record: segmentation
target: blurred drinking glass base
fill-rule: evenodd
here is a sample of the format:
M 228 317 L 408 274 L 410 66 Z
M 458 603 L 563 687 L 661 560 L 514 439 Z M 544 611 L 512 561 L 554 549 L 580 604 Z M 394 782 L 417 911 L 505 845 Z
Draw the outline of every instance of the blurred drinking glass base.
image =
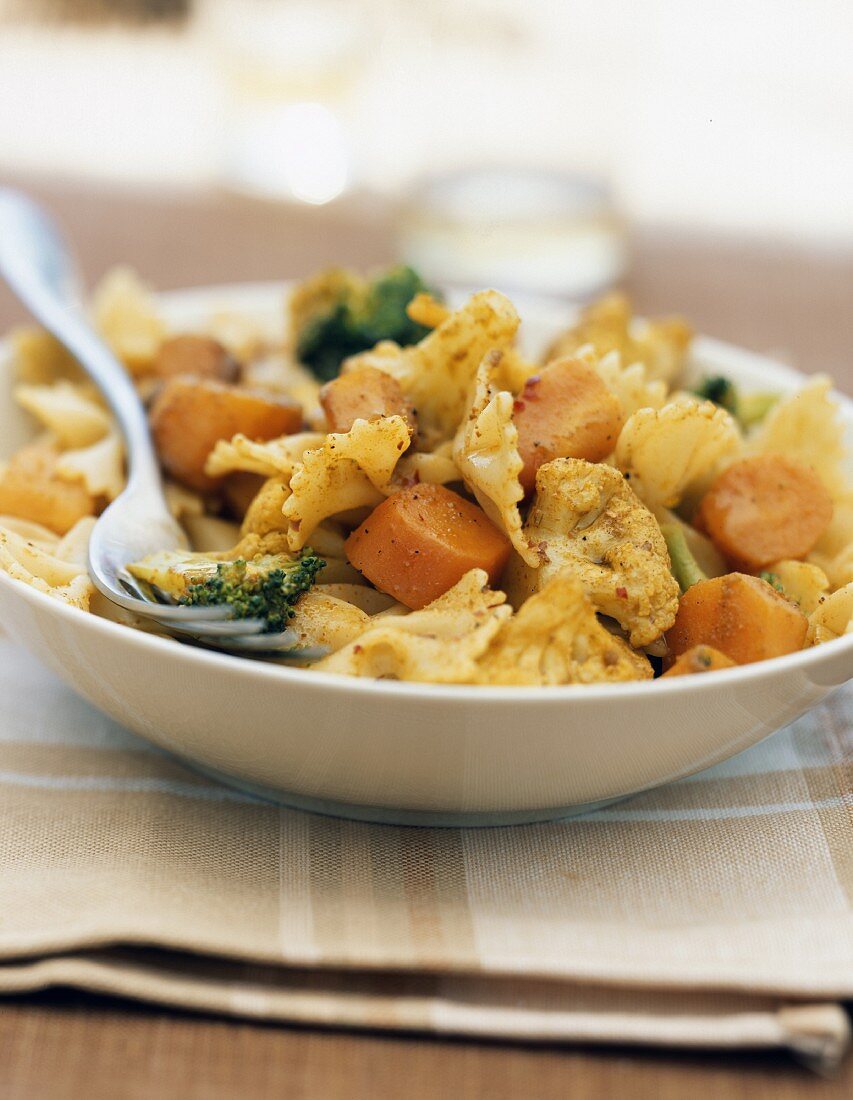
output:
M 412 188 L 401 209 L 398 246 L 402 257 L 430 281 L 468 286 L 493 286 L 497 289 L 584 299 L 614 284 L 626 270 L 627 256 L 625 226 L 613 207 L 608 190 L 602 183 L 582 177 L 536 169 L 485 167 L 431 177 Z
M 339 197 L 350 184 L 351 156 L 344 122 L 350 99 L 364 68 L 366 24 L 354 5 L 344 0 L 203 0 L 199 18 L 221 75 L 229 119 L 224 166 L 225 183 L 243 191 L 270 198 L 288 199 L 319 205 Z

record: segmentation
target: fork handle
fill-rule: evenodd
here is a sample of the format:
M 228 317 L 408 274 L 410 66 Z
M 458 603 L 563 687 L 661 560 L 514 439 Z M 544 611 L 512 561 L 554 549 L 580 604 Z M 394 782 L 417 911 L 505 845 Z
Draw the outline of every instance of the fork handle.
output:
M 160 475 L 144 409 L 127 371 L 85 318 L 79 303 L 81 297 L 70 256 L 56 228 L 41 208 L 24 195 L 12 189 L 0 188 L 0 274 L 31 313 L 72 355 L 101 391 L 121 430 L 126 444 L 129 483 L 159 483 Z

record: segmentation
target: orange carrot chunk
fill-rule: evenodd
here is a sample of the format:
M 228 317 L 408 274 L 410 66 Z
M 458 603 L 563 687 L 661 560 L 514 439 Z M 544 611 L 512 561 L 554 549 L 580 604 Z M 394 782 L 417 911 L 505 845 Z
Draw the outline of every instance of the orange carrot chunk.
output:
M 693 647 L 677 657 L 669 669 L 662 675 L 671 677 L 701 673 L 727 668 L 736 666 L 733 661 L 714 647 L 707 645 L 701 644 Z
M 777 454 L 760 454 L 743 459 L 729 466 L 715 481 L 701 502 L 698 519 L 718 549 L 735 565 L 746 570 L 758 570 L 774 561 L 803 558 L 811 551 L 829 525 L 833 511 L 831 498 L 817 474 L 809 467 Z
M 487 572 L 492 583 L 496 583 L 508 559 L 510 544 L 506 536 L 494 526 L 479 507 L 442 486 L 421 484 L 398 491 L 380 504 L 346 542 L 346 551 L 349 562 L 374 585 L 411 609 L 420 609 L 447 591 L 471 569 L 480 568 Z
M 515 402 L 513 419 L 518 432 L 518 450 L 525 465 L 519 478 L 526 493 L 533 492 L 537 469 L 554 458 L 569 457 L 599 462 L 612 452 L 624 420 L 620 402 L 593 368 L 583 360 L 570 357 L 556 360 L 528 380 Z
M 416 418 L 411 404 L 407 401 L 397 380 L 385 372 L 373 367 L 362 367 L 339 376 L 325 385 L 320 392 L 320 403 L 326 415 L 329 432 L 344 433 L 351 429 L 356 419 L 370 420 L 375 417 L 399 415 L 405 418 L 412 430 L 416 430 Z
M 303 418 L 301 407 L 290 399 L 266 395 L 208 380 L 182 376 L 169 379 L 157 395 L 149 413 L 151 430 L 161 463 L 168 474 L 186 486 L 202 492 L 215 488 L 221 479 L 210 478 L 204 471 L 206 459 L 218 441 L 231 439 L 234 434 L 241 433 L 254 440 L 264 441 L 300 430 Z
M 739 572 L 695 583 L 682 595 L 674 624 L 666 634 L 669 653 L 669 662 L 699 645 L 711 646 L 737 664 L 746 664 L 798 651 L 804 646 L 808 620 L 795 605 L 777 592 L 764 580 Z

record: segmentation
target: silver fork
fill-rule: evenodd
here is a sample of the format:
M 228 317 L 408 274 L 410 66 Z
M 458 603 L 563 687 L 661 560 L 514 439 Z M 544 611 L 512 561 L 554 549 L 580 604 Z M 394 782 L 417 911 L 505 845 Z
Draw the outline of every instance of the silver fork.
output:
M 227 607 L 183 607 L 156 586 L 145 587 L 128 572 L 127 565 L 153 552 L 187 547 L 184 532 L 167 507 L 157 460 L 142 404 L 124 367 L 89 324 L 83 312 L 81 286 L 69 254 L 51 220 L 31 199 L 11 189 L 0 188 L 0 275 L 37 320 L 63 344 L 102 392 L 121 430 L 127 448 L 127 486 L 99 518 L 90 537 L 88 568 L 94 584 L 107 599 L 138 616 L 150 618 L 174 633 L 191 636 L 209 645 L 236 651 L 281 651 L 295 646 L 296 632 L 265 633 L 262 619 L 232 619 Z

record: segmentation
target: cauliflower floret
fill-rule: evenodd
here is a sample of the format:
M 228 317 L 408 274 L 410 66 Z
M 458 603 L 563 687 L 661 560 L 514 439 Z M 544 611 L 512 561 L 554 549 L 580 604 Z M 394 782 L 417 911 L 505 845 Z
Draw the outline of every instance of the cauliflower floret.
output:
M 353 642 L 313 666 L 317 670 L 358 676 L 438 683 L 473 683 L 478 675 L 477 661 L 488 648 L 501 626 L 512 615 L 504 594 L 489 589 L 486 571 L 475 569 L 466 573 L 456 585 L 422 610 L 403 615 L 384 614 Z
M 638 410 L 626 422 L 618 439 L 615 454 L 616 465 L 631 479 L 632 487 L 650 508 L 672 508 L 679 504 L 689 492 L 699 492 L 710 483 L 722 462 L 736 455 L 742 444 L 736 423 L 729 413 L 710 402 L 700 402 L 684 399 L 669 403 L 658 410 L 647 408 Z
M 524 531 L 543 554 L 543 564 L 535 570 L 514 559 L 507 577 L 510 597 L 517 607 L 526 596 L 542 590 L 553 577 L 565 573 L 579 580 L 596 610 L 617 620 L 635 648 L 650 644 L 673 624 L 678 607 L 679 587 L 671 571 L 665 540 L 655 519 L 633 492 L 618 471 L 607 465 L 563 458 L 543 465 L 537 473 L 536 494 Z
M 579 356 L 592 365 L 608 387 L 620 401 L 624 416 L 628 417 L 641 408 L 660 409 L 667 399 L 667 384 L 661 379 L 649 379 L 647 366 L 640 361 L 624 366 L 618 349 L 600 357 L 590 348 L 581 349 Z
M 823 597 L 818 606 L 809 617 L 807 640 L 809 644 L 820 644 L 853 633 L 853 581 L 827 597 Z
M 540 591 L 525 602 L 518 612 L 503 628 L 479 662 L 478 683 L 535 686 L 580 683 L 627 681 L 652 678 L 653 672 L 648 660 L 602 626 L 580 582 L 568 573 L 555 575 Z
M 498 390 L 493 380 L 502 357 L 501 351 L 492 351 L 486 355 L 478 369 L 472 403 L 466 419 L 460 428 L 454 446 L 454 459 L 467 487 L 495 525 L 506 533 L 520 557 L 533 568 L 539 564 L 540 554 L 530 544 L 523 531 L 519 505 L 524 495 L 519 476 L 523 468 L 523 461 L 518 450 L 518 433 L 513 420 L 514 400 L 511 393 Z
M 575 353 L 586 345 L 591 345 L 599 355 L 604 356 L 615 350 L 620 353 L 622 362 L 628 364 L 643 363 L 650 380 L 661 379 L 669 383 L 681 373 L 693 335 L 690 326 L 681 318 L 667 318 L 640 320 L 632 317 L 631 303 L 624 294 L 614 293 L 594 302 L 582 312 L 576 325 L 566 331 L 552 344 L 544 358 L 545 362 Z
M 283 506 L 283 514 L 289 522 L 288 537 L 291 550 L 299 550 L 307 544 L 313 531 L 324 519 L 345 511 L 380 503 L 385 493 L 391 491 L 391 479 L 401 455 L 410 444 L 410 427 L 402 416 L 397 415 L 369 420 L 357 419 L 348 433 L 329 433 L 320 447 L 306 451 L 290 478 L 290 494 Z

